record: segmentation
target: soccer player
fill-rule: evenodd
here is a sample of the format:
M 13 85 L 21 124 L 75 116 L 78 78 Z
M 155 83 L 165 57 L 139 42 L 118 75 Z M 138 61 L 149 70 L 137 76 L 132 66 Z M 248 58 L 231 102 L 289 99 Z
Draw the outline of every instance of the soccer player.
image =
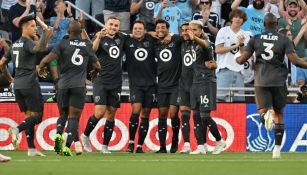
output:
M 71 21 L 68 30 L 69 34 L 69 38 L 61 40 L 53 49 L 50 54 L 43 58 L 43 59 L 38 67 L 38 71 L 40 76 L 45 76 L 46 72 L 46 66 L 54 59 L 58 58 L 59 76 L 57 99 L 59 110 L 61 115 L 66 114 L 68 117 L 68 122 L 67 127 L 65 133 L 63 137 L 63 142 L 61 141 L 62 139 L 55 140 L 55 148 L 59 148 L 62 155 L 67 156 L 71 156 L 72 154 L 70 150 L 70 147 L 72 143 L 78 135 L 78 129 L 79 121 L 84 105 L 86 92 L 86 88 L 85 86 L 87 67 L 88 62 L 92 63 L 93 71 L 93 77 L 95 77 L 101 67 L 96 56 L 92 51 L 92 45 L 89 40 L 81 39 L 81 31 L 82 33 L 81 25 L 76 21 Z M 79 154 L 81 152 L 76 150 L 76 153 Z
M 11 157 L 5 156 L 2 154 L 0 154 L 0 163 L 3 162 L 7 162 L 11 160 Z
M 158 74 L 158 84 L 157 99 L 157 103 L 159 114 L 158 128 L 158 132 L 160 144 L 160 148 L 156 153 L 167 153 L 166 148 L 167 122 L 168 112 L 170 112 L 172 127 L 173 134 L 172 141 L 172 145 L 170 151 L 171 153 L 175 153 L 178 148 L 178 137 L 180 126 L 180 120 L 178 116 L 178 84 L 180 76 L 181 68 L 181 45 L 182 41 L 181 37 L 177 35 L 173 35 L 171 41 L 166 44 L 160 42 L 169 34 L 169 23 L 163 20 L 156 20 L 156 33 L 159 40 L 155 45 L 155 55 L 158 61 L 157 64 L 158 68 L 157 76 Z
M 191 41 L 188 34 L 189 24 L 188 22 L 182 24 L 180 28 L 181 36 L 183 37 L 184 41 L 181 46 L 181 52 L 182 62 L 181 75 L 179 81 L 179 103 L 180 107 L 182 124 L 181 125 L 182 133 L 184 142 L 184 146 L 182 150 L 181 149 L 181 153 L 189 153 L 190 151 L 190 115 L 191 111 L 190 98 L 190 88 L 192 84 L 193 76 L 193 70 L 192 65 L 195 60 L 196 55 L 195 50 Z
M 221 137 L 215 121 L 212 118 L 210 114 L 212 110 L 216 110 L 216 81 L 215 70 L 216 66 L 212 60 L 213 58 L 211 49 L 208 49 L 210 45 L 208 40 L 204 40 L 200 38 L 202 33 L 203 23 L 198 20 L 194 20 L 189 23 L 190 30 L 188 32 L 190 39 L 196 43 L 195 48 L 196 56 L 195 61 L 193 64 L 193 81 L 191 89 L 191 107 L 193 111 L 194 121 L 196 125 L 195 132 L 198 144 L 198 148 L 190 154 L 206 154 L 206 150 L 204 148 L 204 136 L 206 136 L 207 126 L 217 142 L 212 154 L 220 154 L 222 150 L 226 147 L 226 144 Z
M 135 135 L 139 125 L 139 116 L 141 112 L 141 121 L 138 133 L 138 142 L 136 150 L 136 153 L 143 153 L 142 146 L 146 137 L 149 125 L 149 116 L 152 108 L 156 106 L 156 97 L 157 85 L 156 81 L 157 69 L 157 65 L 155 59 L 155 53 L 154 46 L 156 39 L 152 37 L 145 33 L 145 23 L 142 21 L 135 21 L 133 25 L 132 33 L 132 37 L 126 40 L 124 46 L 124 50 L 126 54 L 126 58 L 129 81 L 130 96 L 130 100 L 132 104 L 132 113 L 130 118 L 129 127 L 129 133 L 130 137 L 128 149 L 127 151 L 132 153 L 134 150 L 134 143 Z
M 284 124 L 283 115 L 284 108 L 286 104 L 286 100 L 288 92 L 286 82 L 288 72 L 286 63 L 284 61 L 284 55 L 286 54 L 289 60 L 295 65 L 303 68 L 307 68 L 307 63 L 301 59 L 299 59 L 294 50 L 292 42 L 285 36 L 277 32 L 277 18 L 271 13 L 267 13 L 264 19 L 265 32 L 264 32 L 253 37 L 245 48 L 241 56 L 236 58 L 237 63 L 244 64 L 252 55 L 255 51 L 256 58 L 255 67 L 255 87 L 256 101 L 258 112 L 265 127 L 270 132 L 274 127 L 275 141 L 275 145 L 272 158 L 280 158 L 280 148 L 285 128 Z M 274 126 L 274 116 L 276 120 Z
M 111 153 L 108 149 L 108 145 L 112 136 L 115 123 L 114 120 L 117 109 L 120 107 L 120 97 L 122 82 L 122 70 L 121 65 L 122 61 L 123 51 L 124 42 L 127 36 L 125 36 L 119 32 L 120 24 L 119 18 L 114 17 L 110 17 L 106 22 L 106 26 L 101 31 L 97 33 L 95 40 L 93 42 L 93 49 L 96 53 L 102 66 L 102 68 L 97 78 L 93 83 L 93 95 L 95 106 L 95 113 L 89 117 L 86 128 L 81 136 L 81 140 L 83 144 L 85 151 L 90 152 L 92 151 L 88 137 L 98 122 L 104 115 L 107 111 L 108 117 L 105 124 L 104 130 L 103 145 L 101 151 L 103 153 Z
M 35 149 L 34 140 L 34 127 L 42 121 L 43 111 L 43 101 L 36 71 L 35 72 L 36 62 L 36 54 L 45 50 L 49 39 L 53 36 L 53 30 L 49 28 L 44 33 L 38 42 L 34 42 L 37 32 L 36 22 L 33 16 L 26 16 L 21 19 L 19 23 L 22 32 L 22 36 L 13 44 L 9 52 L 7 52 L 0 62 L 1 70 L 7 79 L 10 83 L 14 83 L 14 88 L 15 97 L 20 109 L 20 111 L 26 113 L 26 119 L 17 127 L 13 127 L 9 129 L 12 139 L 12 143 L 15 149 L 17 149 L 19 145 L 19 141 L 18 134 L 23 131 L 25 131 L 28 144 L 28 156 L 43 156 L 45 155 Z M 8 72 L 6 65 L 6 63 L 12 59 L 14 64 L 15 70 L 15 75 L 14 80 Z

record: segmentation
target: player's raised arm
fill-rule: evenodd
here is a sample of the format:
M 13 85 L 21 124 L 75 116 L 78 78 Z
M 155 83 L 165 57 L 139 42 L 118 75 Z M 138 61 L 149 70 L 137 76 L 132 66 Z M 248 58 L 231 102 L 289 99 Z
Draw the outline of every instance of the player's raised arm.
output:
M 47 47 L 48 41 L 50 40 L 54 33 L 53 32 L 53 28 L 49 27 L 47 27 L 49 28 L 45 30 L 42 36 L 38 42 L 33 48 L 32 52 L 35 53 L 44 51 Z

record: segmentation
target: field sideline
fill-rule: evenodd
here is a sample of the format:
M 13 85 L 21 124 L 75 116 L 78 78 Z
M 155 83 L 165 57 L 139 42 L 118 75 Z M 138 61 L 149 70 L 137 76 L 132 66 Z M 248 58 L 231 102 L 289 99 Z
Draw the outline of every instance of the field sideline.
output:
M 195 175 L 199 174 L 222 175 L 235 175 L 242 174 L 251 175 L 262 174 L 269 175 L 273 174 L 278 175 L 285 175 L 294 174 L 301 175 L 306 174 L 307 157 L 307 153 L 282 153 L 282 159 L 277 160 L 271 159 L 271 153 L 234 153 L 226 152 L 219 155 L 212 155 L 209 153 L 206 155 L 197 155 L 169 154 L 157 154 L 153 153 L 137 154 L 131 154 L 123 152 L 114 152 L 108 155 L 103 155 L 98 152 L 87 154 L 82 154 L 81 156 L 65 157 L 58 156 L 53 152 L 45 151 L 46 157 L 34 157 L 28 158 L 25 151 L 0 151 L 4 154 L 13 158 L 12 162 L 0 164 L 0 175 L 55 175 L 85 175 L 106 174 L 111 175 L 115 174 L 136 175 L 140 174 L 149 175 L 172 175 L 186 175 L 190 174 Z

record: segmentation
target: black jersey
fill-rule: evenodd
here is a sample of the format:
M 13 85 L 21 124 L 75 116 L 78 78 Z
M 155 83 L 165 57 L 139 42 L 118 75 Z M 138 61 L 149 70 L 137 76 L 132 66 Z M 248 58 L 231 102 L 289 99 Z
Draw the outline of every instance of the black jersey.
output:
M 256 56 L 255 71 L 255 86 L 262 86 L 266 87 L 279 86 L 284 86 L 287 78 L 288 72 L 286 64 L 284 60 L 285 54 L 295 53 L 293 45 L 289 39 L 285 36 L 280 34 L 275 31 L 266 31 L 261 34 L 255 35 L 249 42 L 246 48 L 251 53 L 255 52 Z
M 182 66 L 180 79 L 179 81 L 182 87 L 187 91 L 189 91 L 193 81 L 193 63 L 196 59 L 195 45 L 193 41 L 187 40 L 188 41 L 184 41 L 181 45 L 181 46 Z
M 90 41 L 84 39 L 76 38 L 72 38 L 68 39 L 64 39 L 59 42 L 52 51 L 54 53 L 58 56 L 59 79 L 58 85 L 59 89 L 63 89 L 81 87 L 85 87 L 86 78 L 87 72 L 87 68 L 88 62 L 95 62 L 98 60 L 96 56 L 92 51 L 92 45 Z
M 205 67 L 204 64 L 205 61 L 209 61 L 213 59 L 212 49 L 211 47 L 207 48 L 205 48 L 201 46 L 194 41 L 195 46 L 194 44 L 196 55 L 196 59 L 194 63 L 193 64 L 193 83 L 197 83 L 208 82 L 216 81 L 215 70 L 211 70 Z
M 21 37 L 21 38 L 14 43 L 13 43 L 12 47 L 9 52 L 6 53 L 5 57 L 9 60 L 13 60 L 13 62 L 15 70 L 14 85 L 14 89 L 26 89 L 31 88 L 38 84 L 38 77 L 36 71 L 36 54 L 32 52 L 35 45 L 35 44 L 33 40 L 25 38 L 26 37 Z
M 98 49 L 96 53 L 98 57 L 99 61 L 101 65 L 101 70 L 99 73 L 98 77 L 95 82 L 96 83 L 102 83 L 105 87 L 114 88 L 118 87 L 122 85 L 122 64 L 123 50 L 124 42 L 127 36 L 124 35 L 120 33 L 114 36 L 114 38 L 104 37 L 101 40 L 99 44 Z
M 130 38 L 125 41 L 124 50 L 126 54 L 127 69 L 128 73 L 129 81 L 130 85 L 137 86 L 151 86 L 155 84 L 156 84 L 157 66 L 155 59 L 154 44 L 156 39 L 153 39 L 152 37 L 145 35 L 145 38 L 141 41 L 135 40 L 137 39 Z
M 158 73 L 157 71 L 158 77 L 158 92 L 167 92 L 178 86 L 180 76 L 181 72 L 181 44 L 183 40 L 180 36 L 176 35 L 172 36 L 171 42 L 165 45 L 161 44 L 160 41 L 157 41 L 155 47 L 155 54 L 158 61 L 157 63 L 158 69 Z

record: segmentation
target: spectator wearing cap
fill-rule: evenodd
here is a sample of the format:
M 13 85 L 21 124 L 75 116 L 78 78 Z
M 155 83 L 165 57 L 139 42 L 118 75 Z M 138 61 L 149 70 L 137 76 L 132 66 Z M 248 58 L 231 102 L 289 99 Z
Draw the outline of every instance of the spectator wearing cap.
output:
M 244 65 L 239 65 L 235 60 L 235 55 L 246 45 L 250 38 L 250 33 L 240 28 L 247 19 L 246 13 L 240 9 L 236 9 L 230 13 L 230 17 L 231 25 L 220 29 L 217 35 L 215 43 L 215 51 L 217 55 L 217 62 L 218 66 L 216 71 L 217 81 L 217 87 L 219 88 L 240 87 L 244 87 L 244 78 L 242 72 L 244 69 Z M 230 101 L 229 97 L 225 96 L 225 95 L 230 93 L 227 91 L 223 91 L 219 90 L 217 94 L 224 94 L 217 97 L 218 101 L 225 101 L 229 102 Z M 238 97 L 234 97 L 232 101 L 244 101 L 244 97 L 240 96 Z M 244 94 L 244 92 L 239 91 L 238 94 Z
M 265 0 L 253 0 L 252 2 L 252 6 L 251 8 L 239 7 L 241 0 L 234 0 L 234 1 L 231 6 L 232 10 L 238 9 L 238 8 L 244 11 L 247 15 L 247 20 L 242 27 L 242 29 L 246 31 L 250 31 L 253 35 L 259 34 L 263 32 L 264 32 L 264 16 L 266 12 L 265 9 Z
M 268 0 L 264 0 L 265 4 L 265 8 L 264 9 L 266 13 L 270 13 L 274 14 L 274 15 L 278 20 L 280 17 L 279 10 L 277 5 L 273 4 Z M 251 3 L 248 7 L 248 8 L 252 8 L 253 5 Z
M 304 20 L 303 20 L 298 16 L 299 14 L 300 8 L 299 4 L 297 0 L 289 0 L 286 7 L 287 13 L 288 11 L 289 20 L 285 19 L 284 17 L 279 20 L 278 23 L 278 27 L 281 28 L 285 28 L 290 30 L 294 39 L 298 40 L 296 45 L 295 46 L 295 51 L 299 58 L 305 59 L 303 58 L 307 55 L 305 55 L 305 48 L 304 41 L 307 40 L 307 35 L 306 28 L 307 24 L 304 24 Z M 305 69 L 297 67 L 296 70 L 296 75 L 297 85 L 300 87 L 305 84 L 305 83 L 307 79 L 307 69 Z
M 208 36 L 211 43 L 212 48 L 214 51 L 215 38 L 218 32 L 220 27 L 220 23 L 219 19 L 220 19 L 217 13 L 213 12 L 210 11 L 212 4 L 212 0 L 200 0 L 199 5 L 200 11 L 193 14 L 192 19 L 195 20 L 200 20 L 202 21 L 204 25 L 203 30 Z

